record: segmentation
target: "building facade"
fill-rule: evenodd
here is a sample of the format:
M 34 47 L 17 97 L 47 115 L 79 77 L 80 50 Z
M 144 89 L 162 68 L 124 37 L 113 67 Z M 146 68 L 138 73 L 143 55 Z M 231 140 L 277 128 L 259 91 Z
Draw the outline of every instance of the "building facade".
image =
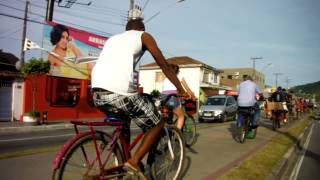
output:
M 263 90 L 265 87 L 265 75 L 262 73 L 252 68 L 230 68 L 226 69 L 222 69 L 223 71 L 223 73 L 221 75 L 221 84 L 227 86 L 232 87 L 233 90 L 237 90 L 240 83 L 243 81 L 244 77 L 248 76 L 249 75 L 253 78 L 254 82 L 258 85 L 261 90 Z
M 229 88 L 220 85 L 220 75 L 222 71 L 199 61 L 188 57 L 185 56 L 181 57 L 168 58 L 168 63 L 176 64 L 179 66 L 180 70 L 179 76 L 184 78 L 190 88 L 198 99 L 200 101 L 204 101 L 205 97 L 218 94 L 220 90 L 224 89 L 224 90 Z M 139 81 L 140 87 L 142 87 L 144 92 L 149 93 L 153 91 L 153 90 L 157 90 L 161 92 L 163 89 L 163 84 L 165 76 L 159 66 L 155 62 L 150 64 L 142 65 L 139 69 Z
M 16 67 L 16 63 L 20 60 L 17 57 L 10 53 L 7 53 L 0 50 L 0 121 L 10 121 L 19 120 L 20 115 L 22 111 L 22 105 L 21 100 L 23 96 L 23 83 L 24 77 Z

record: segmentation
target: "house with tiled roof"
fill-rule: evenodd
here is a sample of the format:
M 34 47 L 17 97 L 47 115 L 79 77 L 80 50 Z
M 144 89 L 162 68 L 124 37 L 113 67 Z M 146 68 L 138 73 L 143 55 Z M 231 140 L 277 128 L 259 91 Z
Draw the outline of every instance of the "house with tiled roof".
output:
M 186 56 L 182 56 L 180 57 L 175 57 L 167 59 L 168 63 L 175 64 L 179 66 L 180 70 L 179 76 L 183 77 L 186 81 L 191 90 L 192 90 L 197 98 L 201 100 L 205 97 L 219 94 L 219 90 L 225 90 L 230 88 L 220 85 L 220 75 L 223 71 L 219 69 L 215 68 L 200 61 Z M 159 66 L 155 63 L 151 63 L 149 64 L 141 65 L 139 69 L 139 81 L 140 87 L 142 87 L 144 92 L 149 93 L 154 90 L 158 90 L 161 92 L 163 88 L 163 84 L 165 77 Z

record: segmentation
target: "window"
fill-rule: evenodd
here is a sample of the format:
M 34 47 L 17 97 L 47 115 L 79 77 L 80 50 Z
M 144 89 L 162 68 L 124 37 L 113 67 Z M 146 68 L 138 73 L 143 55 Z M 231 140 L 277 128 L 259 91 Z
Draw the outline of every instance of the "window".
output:
M 216 105 L 220 106 L 225 104 L 225 102 L 226 98 L 208 98 L 206 103 L 204 104 L 207 105 Z
M 158 82 L 163 82 L 165 78 L 165 76 L 163 72 L 156 72 L 156 77 L 155 81 Z
M 209 72 L 208 71 L 204 71 L 203 82 L 205 82 L 209 83 Z
M 232 75 L 228 75 L 227 77 L 228 79 L 232 79 Z
M 47 82 L 47 99 L 52 106 L 74 106 L 79 102 L 80 96 L 80 88 L 81 80 L 77 79 L 72 79 L 68 78 L 58 77 L 51 76 Z
M 214 83 L 218 83 L 218 74 L 214 74 Z

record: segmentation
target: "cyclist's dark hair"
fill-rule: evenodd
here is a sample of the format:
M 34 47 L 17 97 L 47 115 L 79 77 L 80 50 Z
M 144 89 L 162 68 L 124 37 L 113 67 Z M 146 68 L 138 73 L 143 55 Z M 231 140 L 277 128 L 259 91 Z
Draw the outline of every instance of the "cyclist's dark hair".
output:
M 56 24 L 58 25 L 55 25 L 50 33 L 50 40 L 52 44 L 52 45 L 56 45 L 60 40 L 63 32 L 67 32 L 69 36 L 69 32 L 68 28 L 63 25 L 59 24 Z
M 126 31 L 131 30 L 143 30 L 144 32 L 145 28 L 144 23 L 143 24 L 143 19 L 139 18 L 137 19 L 133 19 L 128 21 L 126 27 Z
M 248 80 L 253 81 L 253 78 L 249 75 L 245 75 L 244 78 L 244 80 Z

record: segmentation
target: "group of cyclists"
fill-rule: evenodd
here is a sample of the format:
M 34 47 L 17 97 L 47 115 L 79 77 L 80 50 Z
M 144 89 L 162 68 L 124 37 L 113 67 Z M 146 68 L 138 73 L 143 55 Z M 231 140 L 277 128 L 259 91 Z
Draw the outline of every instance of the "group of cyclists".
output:
M 167 97 L 168 93 L 175 93 L 179 96 L 187 99 L 196 100 L 194 95 L 184 81 L 180 81 L 178 77 L 179 69 L 176 65 L 169 64 L 158 47 L 156 42 L 152 35 L 146 32 L 142 19 L 130 19 L 127 24 L 125 32 L 111 36 L 105 44 L 95 65 L 92 70 L 91 79 L 94 102 L 98 109 L 106 113 L 112 108 L 116 111 L 120 111 L 130 117 L 130 121 L 132 121 L 145 132 L 143 140 L 133 155 L 123 164 L 123 169 L 130 174 L 133 174 L 141 179 L 147 179 L 139 167 L 142 159 L 157 141 L 165 124 L 164 120 L 151 99 L 138 93 L 134 81 L 134 72 L 138 62 L 146 50 L 148 50 L 167 78 L 168 84 L 167 92 L 163 92 L 163 100 Z M 253 81 L 252 76 L 246 76 L 244 80 L 239 86 L 237 99 L 239 110 L 237 121 L 242 118 L 241 110 L 250 110 L 250 130 L 258 129 L 261 103 L 264 98 L 259 88 Z M 278 102 L 282 104 L 284 123 L 288 120 L 288 113 L 292 112 L 294 108 L 298 112 L 302 112 L 306 109 L 302 99 L 297 99 L 294 105 L 292 95 L 282 88 L 278 87 L 276 92 L 274 92 L 268 100 L 272 102 Z M 181 104 L 177 98 L 173 98 L 168 102 L 178 119 L 177 126 L 181 131 L 184 121 L 183 112 L 181 108 Z M 273 110 L 271 119 L 275 118 Z
M 146 32 L 142 19 L 130 19 L 127 24 L 125 32 L 112 36 L 106 42 L 96 64 L 92 70 L 91 76 L 94 104 L 102 111 L 111 106 L 118 110 L 129 115 L 132 121 L 136 123 L 142 130 L 146 132 L 144 137 L 140 145 L 128 161 L 124 165 L 124 170 L 130 173 L 140 177 L 140 179 L 146 179 L 139 166 L 141 160 L 149 151 L 158 138 L 165 123 L 160 114 L 155 107 L 152 101 L 141 94 L 137 93 L 133 79 L 135 67 L 146 50 L 148 50 L 167 78 L 178 95 L 191 99 L 195 98 L 193 94 L 185 90 L 187 89 L 181 82 L 177 76 L 178 70 L 175 66 L 171 66 L 166 60 L 158 47 L 156 42 L 152 35 Z M 255 112 L 251 122 L 251 128 L 254 129 L 258 127 L 259 105 L 256 98 L 257 93 L 263 97 L 257 85 L 253 82 L 251 77 L 247 76 L 244 82 L 239 85 L 238 101 L 239 109 L 244 108 L 253 108 Z M 174 111 L 179 119 L 184 119 L 181 114 L 180 103 L 175 99 L 170 102 L 174 104 Z M 179 120 L 178 127 L 181 129 L 181 120 Z

